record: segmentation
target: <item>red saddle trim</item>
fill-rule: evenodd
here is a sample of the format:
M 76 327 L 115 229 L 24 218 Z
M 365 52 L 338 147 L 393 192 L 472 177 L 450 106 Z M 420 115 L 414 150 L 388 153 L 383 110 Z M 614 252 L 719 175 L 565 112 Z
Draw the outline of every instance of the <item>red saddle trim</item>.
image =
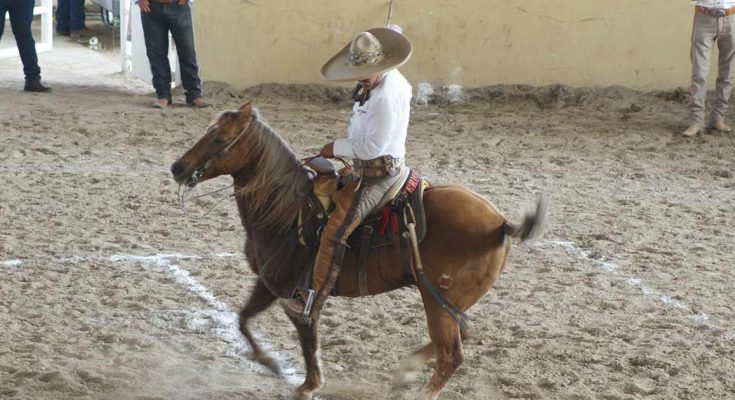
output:
M 379 228 L 379 235 L 384 236 L 388 226 L 390 223 L 392 235 L 397 236 L 399 233 L 398 214 L 391 201 L 384 207 L 383 214 Z M 421 182 L 421 177 L 412 170 L 403 188 L 396 197 L 402 197 L 406 198 L 415 192 Z

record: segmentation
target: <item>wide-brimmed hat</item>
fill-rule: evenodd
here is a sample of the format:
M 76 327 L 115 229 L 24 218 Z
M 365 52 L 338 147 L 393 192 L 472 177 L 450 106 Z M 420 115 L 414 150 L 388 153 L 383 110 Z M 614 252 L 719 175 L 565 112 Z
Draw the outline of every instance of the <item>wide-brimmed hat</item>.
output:
M 352 81 L 365 79 L 375 74 L 382 73 L 401 66 L 407 62 L 412 53 L 412 43 L 399 32 L 386 28 L 374 28 L 364 32 L 358 33 L 353 40 L 327 62 L 321 69 L 321 74 L 325 79 L 335 81 Z

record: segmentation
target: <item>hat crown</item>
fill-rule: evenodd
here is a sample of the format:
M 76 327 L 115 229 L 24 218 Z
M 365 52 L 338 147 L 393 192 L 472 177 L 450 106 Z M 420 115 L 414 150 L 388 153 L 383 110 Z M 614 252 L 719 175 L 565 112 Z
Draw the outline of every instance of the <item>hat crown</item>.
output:
M 351 67 L 361 67 L 375 65 L 382 61 L 384 57 L 383 47 L 379 40 L 370 32 L 360 32 L 355 36 L 350 45 L 349 54 L 349 62 Z

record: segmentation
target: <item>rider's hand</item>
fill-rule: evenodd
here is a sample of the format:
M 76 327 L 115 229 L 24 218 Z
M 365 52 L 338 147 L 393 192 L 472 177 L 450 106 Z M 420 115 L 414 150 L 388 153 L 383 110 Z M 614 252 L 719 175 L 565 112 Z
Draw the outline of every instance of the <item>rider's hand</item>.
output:
M 189 0 L 178 0 L 178 4 L 181 5 L 185 5 Z
M 326 144 L 320 149 L 319 156 L 326 158 L 334 158 L 334 142 L 331 142 Z
M 139 0 L 138 5 L 142 13 L 148 13 L 151 11 L 150 6 L 150 0 Z

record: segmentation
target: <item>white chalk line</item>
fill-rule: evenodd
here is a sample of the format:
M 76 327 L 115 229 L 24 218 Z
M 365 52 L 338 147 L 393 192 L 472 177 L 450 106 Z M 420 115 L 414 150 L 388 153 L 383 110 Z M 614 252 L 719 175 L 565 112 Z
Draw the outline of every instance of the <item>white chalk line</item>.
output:
M 238 314 L 230 310 L 227 305 L 213 295 L 208 289 L 189 274 L 184 268 L 169 261 L 164 261 L 158 264 L 167 268 L 179 284 L 184 286 L 204 300 L 217 312 L 212 315 L 213 320 L 216 324 L 215 332 L 220 337 L 228 341 L 234 347 L 234 351 L 229 354 L 236 356 L 242 351 L 246 351 L 249 347 L 239 329 L 239 318 Z M 264 350 L 273 356 L 281 367 L 281 373 L 289 383 L 296 385 L 303 381 L 303 376 L 282 356 L 273 350 L 269 342 L 256 332 L 253 333 L 254 338 L 260 343 Z M 269 371 L 265 366 L 255 363 L 255 367 L 263 371 Z
M 228 354 L 246 360 L 250 368 L 257 371 L 267 373 L 271 371 L 264 366 L 242 357 L 243 353 L 251 353 L 249 344 L 245 340 L 239 329 L 239 316 L 195 278 L 184 268 L 173 262 L 177 260 L 187 260 L 204 259 L 202 256 L 171 253 L 148 256 L 141 256 L 122 254 L 118 254 L 107 257 L 83 257 L 77 256 L 53 259 L 57 263 L 76 263 L 87 260 L 102 260 L 114 262 L 137 262 L 155 265 L 165 269 L 178 283 L 197 295 L 210 306 L 213 310 L 194 310 L 192 317 L 196 316 L 198 311 L 202 314 L 209 316 L 215 325 L 213 330 L 216 335 L 226 341 L 232 347 Z M 286 358 L 274 351 L 272 345 L 257 332 L 252 332 L 255 338 L 264 350 L 274 357 L 281 367 L 281 372 L 286 381 L 293 385 L 300 385 L 304 378 Z M 0 264 L 7 266 L 19 266 L 23 264 L 23 260 L 0 261 Z M 213 254 L 216 257 L 232 257 L 236 254 L 222 252 Z
M 164 267 L 168 267 L 174 277 L 180 284 L 184 284 L 192 291 L 196 293 L 206 301 L 218 312 L 232 314 L 223 316 L 217 321 L 221 328 L 217 332 L 225 339 L 235 337 L 241 342 L 237 345 L 247 349 L 237 327 L 237 316 L 203 286 L 190 276 L 187 271 L 170 261 L 180 259 L 200 259 L 202 256 L 175 254 L 160 254 L 152 256 L 114 255 L 109 257 L 109 261 L 136 261 L 156 264 Z M 541 247 L 556 247 L 564 249 L 571 256 L 589 261 L 598 266 L 607 273 L 618 277 L 629 285 L 635 288 L 646 297 L 657 301 L 669 307 L 689 312 L 692 307 L 667 295 L 661 294 L 643 283 L 641 279 L 622 271 L 620 267 L 611 259 L 603 256 L 593 257 L 591 251 L 581 249 L 572 241 L 550 240 L 534 242 L 534 245 Z M 718 329 L 723 329 L 714 324 L 706 313 L 692 313 L 686 317 L 698 324 Z M 293 371 L 293 367 L 289 367 L 284 375 L 291 383 L 300 378 Z M 16 267 L 22 265 L 23 260 L 15 260 L 0 261 L 1 265 Z M 56 262 L 78 262 L 86 258 L 76 257 L 55 259 Z M 218 253 L 214 256 L 223 257 L 230 257 L 235 255 L 230 253 Z M 731 331 L 726 334 L 727 339 L 735 339 L 735 331 Z M 261 338 L 257 340 L 265 342 L 264 349 L 270 349 L 270 345 Z M 233 329 L 237 330 L 237 334 L 232 336 L 229 332 Z M 231 336 L 222 336 L 226 333 Z
M 532 244 L 541 247 L 558 247 L 563 249 L 571 256 L 589 261 L 598 266 L 606 272 L 620 278 L 629 285 L 637 289 L 646 297 L 660 302 L 669 307 L 682 310 L 686 312 L 691 312 L 691 307 L 684 303 L 674 299 L 670 296 L 660 293 L 644 284 L 641 279 L 634 276 L 621 270 L 619 266 L 609 258 L 603 256 L 593 257 L 591 251 L 586 250 L 582 250 L 574 243 L 570 241 L 552 240 L 547 241 L 537 241 Z M 709 315 L 705 313 L 691 314 L 687 315 L 687 318 L 701 325 L 717 329 L 723 329 L 713 323 Z M 727 339 L 735 339 L 735 331 L 731 331 L 726 334 Z

